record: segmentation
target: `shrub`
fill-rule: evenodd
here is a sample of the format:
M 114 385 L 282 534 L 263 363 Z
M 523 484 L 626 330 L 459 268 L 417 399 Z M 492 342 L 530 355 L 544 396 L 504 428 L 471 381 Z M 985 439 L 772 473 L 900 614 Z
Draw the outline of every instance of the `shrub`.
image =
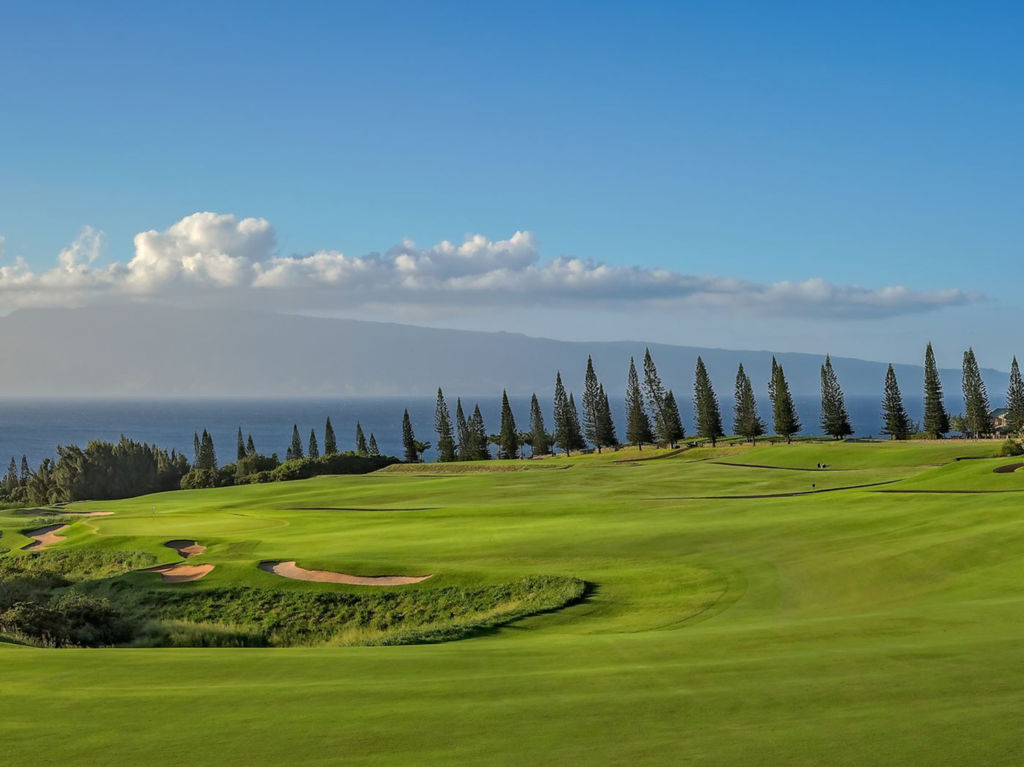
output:
M 181 478 L 181 489 L 185 490 L 217 487 L 219 480 L 219 474 L 216 470 L 208 469 L 192 469 Z
M 107 646 L 125 641 L 131 636 L 131 630 L 107 600 L 77 593 L 69 593 L 50 603 L 32 602 L 19 602 L 0 614 L 0 631 L 22 637 L 36 643 L 54 647 L 73 646 Z
M 999 456 L 1002 457 L 1017 456 L 1024 455 L 1024 446 L 1018 441 L 1011 439 L 1007 439 L 1001 446 Z

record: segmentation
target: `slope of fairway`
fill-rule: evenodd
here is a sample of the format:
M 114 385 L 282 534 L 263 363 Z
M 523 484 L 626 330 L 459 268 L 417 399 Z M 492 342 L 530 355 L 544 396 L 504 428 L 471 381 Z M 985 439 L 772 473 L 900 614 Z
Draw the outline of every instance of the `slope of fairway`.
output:
M 952 487 L 979 489 L 1020 487 L 1024 474 L 995 474 L 991 468 L 1008 459 L 954 462 L 957 457 L 995 455 L 997 443 L 799 444 L 664 455 L 655 460 L 617 463 L 615 457 L 559 459 L 564 471 L 504 471 L 436 476 L 399 472 L 158 495 L 118 502 L 77 504 L 75 510 L 116 512 L 71 524 L 54 550 L 85 548 L 140 551 L 169 562 L 167 540 L 196 540 L 208 548 L 187 563 L 216 565 L 204 579 L 163 589 L 274 588 L 290 593 L 349 593 L 359 586 L 293 582 L 258 569 L 261 560 L 297 560 L 302 567 L 363 575 L 433 573 L 432 579 L 402 589 L 498 584 L 538 574 L 584 579 L 594 587 L 586 601 L 460 641 L 396 647 L 48 650 L 0 644 L 0 739 L 4 764 L 164 764 L 172 744 L 188 741 L 190 763 L 218 765 L 291 764 L 399 764 L 992 765 L 1024 762 L 1019 669 L 1024 666 L 1024 509 L 1021 494 L 884 493 L 881 489 Z M 3 513 L 1 543 L 13 550 L 28 517 Z M 832 492 L 767 498 L 735 498 L 803 492 L 812 484 Z M 834 471 L 794 471 L 822 461 Z M 125 576 L 125 589 L 151 575 Z M 836 489 L 896 480 L 892 486 Z

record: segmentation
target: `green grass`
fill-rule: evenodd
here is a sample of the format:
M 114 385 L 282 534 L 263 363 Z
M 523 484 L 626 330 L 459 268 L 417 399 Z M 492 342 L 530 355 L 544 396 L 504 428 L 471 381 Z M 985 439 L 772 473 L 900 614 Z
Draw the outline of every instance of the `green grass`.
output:
M 701 448 L 671 455 L 646 450 L 525 462 L 529 470 L 392 470 L 376 474 L 157 495 L 117 502 L 75 504 L 69 511 L 115 510 L 115 516 L 77 519 L 53 551 L 135 551 L 172 563 L 178 556 L 161 545 L 171 538 L 196 539 L 209 547 L 191 562 L 217 565 L 202 582 L 165 587 L 151 574 L 114 575 L 123 589 L 218 599 L 228 590 L 273 592 L 278 600 L 347 600 L 368 588 L 291 582 L 255 568 L 263 559 L 296 559 L 301 566 L 365 575 L 435 573 L 427 582 L 383 590 L 418 604 L 447 589 L 475 593 L 538 576 L 583 580 L 595 586 L 586 600 L 455 641 L 401 646 L 51 650 L 0 644 L 0 757 L 5 765 L 127 763 L 160 765 L 186 745 L 190 764 L 434 764 L 965 765 L 1019 764 L 1024 761 L 1019 670 L 1024 664 L 1024 493 L 932 493 L 936 490 L 1024 489 L 1024 472 L 995 474 L 997 442 L 800 443 L 789 446 Z M 0 523 L 8 558 L 23 557 L 25 517 L 3 511 Z M 226 621 L 217 626 L 227 643 L 246 644 L 245 629 Z M 739 499 L 877 483 L 888 485 L 789 497 Z

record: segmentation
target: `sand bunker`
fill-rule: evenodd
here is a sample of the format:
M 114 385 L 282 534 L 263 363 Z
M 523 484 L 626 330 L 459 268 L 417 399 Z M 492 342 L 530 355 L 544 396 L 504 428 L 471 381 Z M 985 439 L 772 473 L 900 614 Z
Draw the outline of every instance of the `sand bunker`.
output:
M 162 565 L 147 569 L 142 572 L 159 573 L 165 583 L 182 583 L 196 581 L 204 577 L 214 569 L 214 565 L 206 564 L 200 565 L 172 564 L 170 565 Z
M 200 545 L 197 541 L 188 539 L 176 539 L 165 542 L 164 546 L 173 549 L 179 553 L 182 557 L 187 558 L 202 554 L 206 550 L 206 546 Z
M 358 576 L 329 571 L 315 570 L 308 570 L 297 566 L 295 561 L 264 561 L 259 564 L 260 569 L 286 578 L 305 581 L 346 584 L 351 585 L 381 586 L 404 585 L 418 583 L 430 578 L 432 574 L 420 576 L 397 576 L 393 575 L 375 576 Z
M 41 550 L 49 546 L 65 540 L 67 538 L 58 534 L 69 526 L 65 524 L 57 524 L 42 527 L 26 533 L 27 537 L 34 539 L 32 543 L 22 546 L 23 550 L 34 551 Z
M 1024 463 L 1018 462 L 1016 463 L 1006 464 L 994 468 L 993 471 L 995 473 L 1012 473 L 1023 466 L 1024 466 Z

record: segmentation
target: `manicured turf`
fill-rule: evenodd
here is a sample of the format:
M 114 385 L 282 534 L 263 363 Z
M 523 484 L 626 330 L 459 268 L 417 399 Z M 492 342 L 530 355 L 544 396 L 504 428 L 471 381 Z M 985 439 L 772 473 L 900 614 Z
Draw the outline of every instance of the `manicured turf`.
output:
M 410 589 L 497 583 L 534 575 L 574 576 L 595 584 L 589 600 L 457 643 L 398 647 L 47 650 L 0 644 L 0 763 L 7 765 L 188 764 L 414 764 L 987 765 L 1024 763 L 1020 716 L 1024 698 L 1024 493 L 947 493 L 934 490 L 1024 489 L 1024 471 L 997 475 L 996 442 L 895 444 L 800 444 L 681 452 L 633 451 L 529 463 L 524 471 L 452 472 L 393 470 L 373 475 L 156 495 L 122 502 L 77 504 L 73 510 L 117 512 L 74 522 L 60 547 L 128 549 L 176 560 L 162 544 L 173 538 L 195 539 L 209 548 L 189 562 L 217 565 L 206 579 L 169 590 L 248 585 L 291 590 L 342 590 L 356 587 L 290 582 L 255 567 L 263 559 L 296 559 L 301 566 L 364 574 L 436 574 Z M 0 546 L 18 548 L 27 517 L 2 512 Z M 892 484 L 790 497 L 732 499 L 883 483 Z M 139 573 L 126 578 L 147 585 L 158 576 Z

